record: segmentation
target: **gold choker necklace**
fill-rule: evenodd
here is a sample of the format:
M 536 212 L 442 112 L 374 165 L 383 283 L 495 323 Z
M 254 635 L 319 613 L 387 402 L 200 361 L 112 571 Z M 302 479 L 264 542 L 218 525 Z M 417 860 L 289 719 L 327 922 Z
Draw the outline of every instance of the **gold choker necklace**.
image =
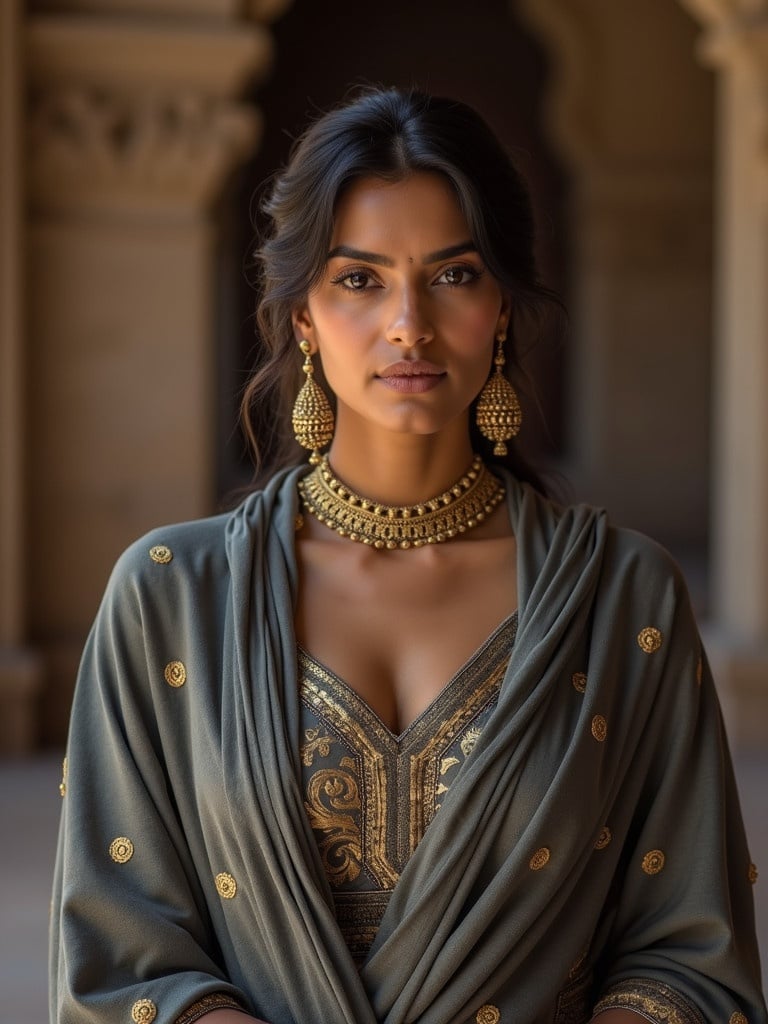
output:
M 481 524 L 505 497 L 504 486 L 487 468 L 479 456 L 475 456 L 471 466 L 456 484 L 440 495 L 413 506 L 387 506 L 356 494 L 334 476 L 326 454 L 315 469 L 299 481 L 298 487 L 303 508 L 340 535 L 378 549 L 404 549 L 445 542 Z

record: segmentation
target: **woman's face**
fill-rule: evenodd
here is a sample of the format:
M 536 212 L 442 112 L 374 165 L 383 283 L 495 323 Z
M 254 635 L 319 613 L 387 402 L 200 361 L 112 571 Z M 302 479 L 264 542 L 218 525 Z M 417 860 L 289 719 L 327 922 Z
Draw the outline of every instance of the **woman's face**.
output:
M 327 382 L 337 397 L 337 431 L 363 426 L 362 422 L 399 433 L 434 434 L 463 417 L 488 377 L 497 333 L 507 327 L 510 304 L 472 244 L 470 231 L 450 183 L 437 173 L 417 172 L 394 184 L 375 178 L 360 178 L 351 184 L 338 203 L 330 251 L 321 281 L 308 296 L 306 306 L 293 315 L 297 336 L 307 338 L 320 357 Z

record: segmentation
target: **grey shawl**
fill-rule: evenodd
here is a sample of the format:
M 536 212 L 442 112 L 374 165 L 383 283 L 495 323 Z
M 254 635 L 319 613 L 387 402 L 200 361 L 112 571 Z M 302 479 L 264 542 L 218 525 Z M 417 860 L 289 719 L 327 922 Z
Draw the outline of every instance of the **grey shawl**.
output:
M 483 1019 L 524 1024 L 567 1017 L 570 989 L 659 1015 L 673 1005 L 684 1024 L 746 1016 L 750 1024 L 763 1024 L 747 850 L 717 700 L 680 573 L 665 553 L 646 538 L 610 527 L 603 513 L 583 506 L 561 509 L 506 475 L 509 515 L 518 543 L 519 627 L 496 710 L 398 882 L 368 960 L 359 974 L 336 927 L 331 895 L 303 804 L 298 761 L 299 709 L 293 611 L 297 574 L 294 546 L 297 473 L 283 472 L 231 514 L 154 531 L 123 554 L 114 571 L 84 653 L 73 710 L 54 895 L 51 990 L 52 1020 L 64 1024 L 112 1024 L 133 1019 L 173 1024 L 188 1006 L 209 993 L 228 993 L 269 1024 L 452 1024 Z

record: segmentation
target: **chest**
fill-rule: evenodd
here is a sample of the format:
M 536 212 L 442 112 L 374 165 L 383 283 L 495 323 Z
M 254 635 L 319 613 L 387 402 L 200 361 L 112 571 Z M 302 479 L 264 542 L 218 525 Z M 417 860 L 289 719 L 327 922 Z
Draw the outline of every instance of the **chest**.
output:
M 336 546 L 335 557 L 328 557 L 328 552 L 310 550 L 302 560 L 296 627 L 299 644 L 331 669 L 365 700 L 389 729 L 398 734 L 417 718 L 498 626 L 517 608 L 516 561 L 513 537 L 474 544 L 468 542 L 452 551 L 358 552 L 355 545 Z

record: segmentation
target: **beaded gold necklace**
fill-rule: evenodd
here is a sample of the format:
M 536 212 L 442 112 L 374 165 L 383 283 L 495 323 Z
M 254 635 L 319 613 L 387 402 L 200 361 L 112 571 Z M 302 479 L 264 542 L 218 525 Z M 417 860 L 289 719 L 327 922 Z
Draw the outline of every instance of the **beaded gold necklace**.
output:
M 487 468 L 479 456 L 475 456 L 471 466 L 456 484 L 440 495 L 414 506 L 387 506 L 357 494 L 336 478 L 326 455 L 315 469 L 299 481 L 298 487 L 303 508 L 340 535 L 378 549 L 404 549 L 445 542 L 481 524 L 505 497 L 504 486 Z

